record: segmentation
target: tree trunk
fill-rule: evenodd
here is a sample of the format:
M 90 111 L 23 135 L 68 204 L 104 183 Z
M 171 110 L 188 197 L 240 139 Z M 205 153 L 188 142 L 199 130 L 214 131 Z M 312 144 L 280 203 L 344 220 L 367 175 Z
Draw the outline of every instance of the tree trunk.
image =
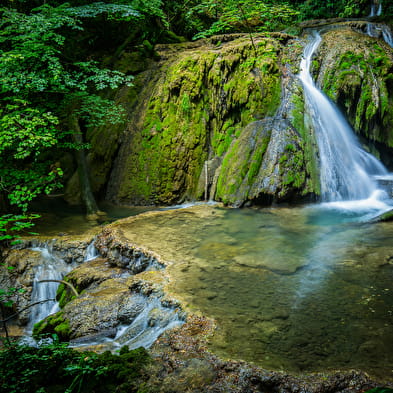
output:
M 88 216 L 95 215 L 100 213 L 94 196 L 91 187 L 87 162 L 86 155 L 84 149 L 75 149 L 75 157 L 77 162 L 78 168 L 78 173 L 80 185 L 81 195 L 82 200 L 85 205 Z M 69 120 L 69 124 L 72 131 L 74 131 L 72 135 L 73 141 L 77 146 L 83 144 L 83 140 L 81 131 L 78 119 L 75 115 L 71 114 Z

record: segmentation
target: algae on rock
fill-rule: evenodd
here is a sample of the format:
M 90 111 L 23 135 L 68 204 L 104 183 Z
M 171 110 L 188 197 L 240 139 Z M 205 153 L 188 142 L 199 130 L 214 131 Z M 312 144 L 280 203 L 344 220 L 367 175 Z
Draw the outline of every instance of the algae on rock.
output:
M 323 41 L 318 52 L 317 58 L 320 65 L 317 81 L 328 96 L 335 101 L 346 114 L 355 131 L 370 142 L 376 142 L 388 148 L 393 148 L 393 135 L 390 131 L 393 127 L 393 56 L 392 49 L 381 39 L 370 37 L 361 32 L 366 29 L 366 22 L 354 22 L 342 25 L 340 29 L 326 32 L 323 36 Z
M 313 198 L 320 193 L 318 156 L 314 133 L 304 106 L 302 90 L 295 77 L 302 49 L 301 42 L 294 37 L 282 33 L 270 35 L 254 34 L 255 49 L 245 34 L 224 35 L 194 42 L 155 46 L 159 59 L 151 60 L 145 71 L 138 70 L 134 88 L 119 90 L 118 98 L 127 106 L 128 122 L 125 127 L 109 127 L 104 130 L 90 130 L 91 148 L 90 159 L 94 189 L 113 203 L 144 205 L 166 205 L 207 198 L 214 199 L 238 206 L 248 202 L 265 203 L 300 200 L 305 197 Z M 313 73 L 322 89 L 344 110 L 356 131 L 368 140 L 370 149 L 379 149 L 386 164 L 393 164 L 390 152 L 393 147 L 393 135 L 390 131 L 393 125 L 393 56 L 391 48 L 382 40 L 363 35 L 367 22 L 352 21 L 341 23 L 323 34 L 323 41 L 313 62 Z M 72 179 L 67 189 L 67 195 L 76 195 L 77 186 Z M 121 67 L 127 67 L 127 53 L 124 52 Z
M 247 36 L 237 35 L 222 42 L 217 38 L 207 40 L 179 53 L 167 60 L 157 72 L 158 76 L 146 87 L 145 100 L 135 115 L 135 119 L 129 127 L 130 133 L 121 147 L 116 165 L 108 190 L 108 196 L 112 201 L 119 202 L 153 204 L 171 204 L 187 199 L 201 198 L 203 194 L 198 186 L 199 178 L 205 161 L 215 157 L 222 158 L 234 139 L 239 136 L 246 125 L 258 119 L 274 114 L 280 102 L 279 41 L 259 35 L 256 39 L 256 54 Z M 185 44 L 177 44 L 183 49 Z

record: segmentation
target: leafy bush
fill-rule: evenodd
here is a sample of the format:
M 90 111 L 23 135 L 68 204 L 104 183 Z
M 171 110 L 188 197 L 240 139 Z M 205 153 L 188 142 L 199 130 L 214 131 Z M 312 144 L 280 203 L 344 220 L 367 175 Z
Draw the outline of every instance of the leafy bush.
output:
M 79 352 L 55 341 L 53 344 L 41 346 L 36 348 L 23 345 L 9 344 L 0 350 L 0 384 L 2 391 L 9 393 L 55 393 L 59 392 L 74 393 L 99 393 L 120 392 L 135 393 L 140 392 L 139 387 L 143 379 L 143 368 L 150 360 L 144 347 L 133 350 L 123 347 L 118 356 L 107 351 L 100 355 L 93 352 Z

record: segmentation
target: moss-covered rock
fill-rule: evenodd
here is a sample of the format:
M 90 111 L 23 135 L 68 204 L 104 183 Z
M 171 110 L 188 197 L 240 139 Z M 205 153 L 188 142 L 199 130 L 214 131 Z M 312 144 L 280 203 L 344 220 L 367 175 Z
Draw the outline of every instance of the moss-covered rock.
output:
M 69 321 L 65 318 L 63 313 L 64 312 L 60 311 L 57 313 L 49 316 L 43 320 L 35 324 L 33 330 L 33 337 L 37 337 L 41 335 L 50 334 L 48 335 L 56 334 L 61 341 L 68 341 L 70 337 L 71 332 L 70 325 Z
M 371 142 L 379 142 L 389 148 L 393 148 L 393 135 L 391 131 L 393 124 L 393 54 L 391 48 L 380 38 L 369 37 L 365 34 L 368 28 L 367 22 L 353 22 L 342 25 L 340 29 L 329 31 L 323 35 L 323 42 L 320 47 L 317 59 L 320 68 L 313 71 L 318 75 L 318 81 L 329 97 L 335 101 L 346 114 L 355 131 Z
M 121 269 L 116 267 L 110 266 L 107 260 L 102 258 L 96 258 L 96 259 L 86 262 L 76 268 L 66 275 L 64 281 L 69 282 L 76 290 L 79 294 L 87 288 L 94 288 L 104 281 L 121 275 L 124 271 Z M 76 298 L 75 294 L 68 285 L 61 283 L 58 288 L 56 298 L 58 300 L 60 308 L 63 308 L 67 303 Z
M 272 201 L 280 202 L 293 200 L 294 196 L 298 199 L 300 195 L 305 195 L 314 190 L 310 188 L 303 150 L 303 142 L 289 121 L 281 119 L 271 119 L 252 123 L 247 126 L 238 140 L 234 141 L 224 159 L 218 181 L 216 197 L 225 203 L 240 207 L 246 200 L 269 205 Z
M 218 38 L 210 39 L 189 47 L 184 44 L 174 44 L 171 48 L 177 47 L 183 50 L 168 56 L 168 46 L 159 49 L 162 58 L 170 58 L 163 62 L 155 77 L 146 87 L 141 97 L 141 104 L 128 128 L 128 135 L 121 147 L 118 160 L 109 185 L 108 197 L 115 202 L 147 204 L 169 204 L 202 196 L 198 183 L 205 160 L 222 157 L 234 139 L 238 137 L 246 125 L 255 120 L 274 114 L 280 102 L 280 78 L 279 55 L 281 47 L 280 41 L 260 35 L 255 38 L 257 51 L 255 52 L 248 37 L 238 35 L 224 42 Z

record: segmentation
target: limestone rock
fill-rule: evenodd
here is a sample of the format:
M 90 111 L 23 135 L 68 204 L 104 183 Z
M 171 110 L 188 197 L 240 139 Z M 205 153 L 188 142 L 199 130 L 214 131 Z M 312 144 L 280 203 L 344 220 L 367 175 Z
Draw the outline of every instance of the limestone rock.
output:
M 393 53 L 391 47 L 380 37 L 370 37 L 366 34 L 369 22 L 355 21 L 341 25 L 339 29 L 333 29 L 323 34 L 323 40 L 314 63 L 314 73 L 317 77 L 317 81 L 328 96 L 336 102 L 345 113 L 356 132 L 369 141 L 370 148 L 376 147 L 382 151 L 381 158 L 386 164 L 391 165 L 391 148 L 393 148 L 393 135 L 391 131 L 393 124 L 393 81 L 392 77 L 393 65 Z M 374 148 L 373 153 L 378 155 L 378 151 Z

